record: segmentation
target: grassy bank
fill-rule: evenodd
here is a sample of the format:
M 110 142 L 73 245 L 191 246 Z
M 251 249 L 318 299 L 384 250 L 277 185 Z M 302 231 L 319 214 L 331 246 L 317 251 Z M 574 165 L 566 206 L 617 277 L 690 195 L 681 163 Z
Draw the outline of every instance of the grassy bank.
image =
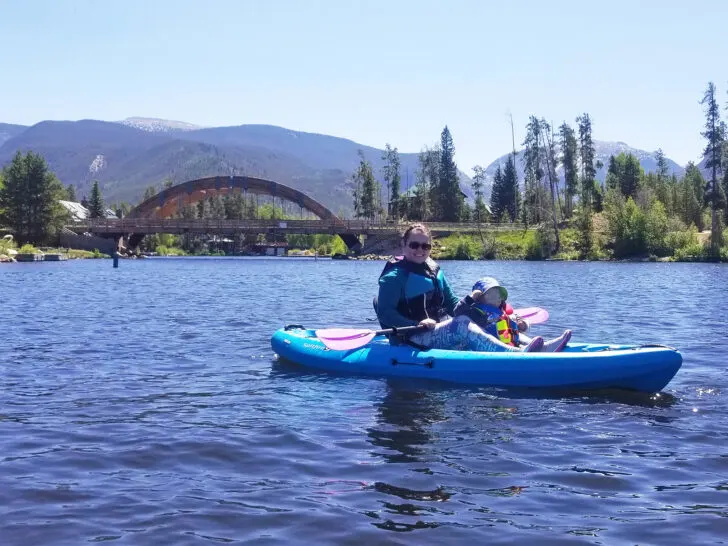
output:
M 481 235 L 453 235 L 434 240 L 433 257 L 440 260 L 454 259 L 461 260 L 540 260 L 544 259 L 565 260 L 580 260 L 583 254 L 579 232 L 576 228 L 568 227 L 559 231 L 561 245 L 559 251 L 550 256 L 542 240 L 541 233 L 537 229 L 503 232 L 485 232 Z M 675 261 L 686 262 L 707 261 L 709 254 L 709 240 L 695 228 L 666 231 L 663 239 L 648 252 L 624 253 L 622 249 L 606 231 L 595 232 L 594 244 L 589 253 L 589 260 L 664 261 Z M 721 248 L 721 261 L 728 262 L 728 243 Z M 728 229 L 724 233 L 724 241 L 728 242 Z

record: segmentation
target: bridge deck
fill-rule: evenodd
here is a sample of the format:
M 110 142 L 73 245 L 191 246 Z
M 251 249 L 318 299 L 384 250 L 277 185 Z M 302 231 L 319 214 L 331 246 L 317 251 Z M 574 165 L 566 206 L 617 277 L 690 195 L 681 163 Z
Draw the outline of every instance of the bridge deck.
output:
M 299 234 L 377 235 L 402 233 L 409 224 L 384 223 L 361 220 L 269 220 L 252 219 L 232 220 L 202 219 L 172 219 L 138 218 L 110 219 L 99 218 L 81 221 L 65 226 L 75 231 L 81 230 L 97 234 L 110 234 L 114 235 L 168 233 L 173 234 L 192 233 L 231 234 L 238 233 L 269 232 Z M 509 231 L 523 229 L 522 224 L 466 223 L 450 223 L 428 222 L 427 225 L 434 235 L 444 235 L 452 233 L 477 233 L 483 231 Z

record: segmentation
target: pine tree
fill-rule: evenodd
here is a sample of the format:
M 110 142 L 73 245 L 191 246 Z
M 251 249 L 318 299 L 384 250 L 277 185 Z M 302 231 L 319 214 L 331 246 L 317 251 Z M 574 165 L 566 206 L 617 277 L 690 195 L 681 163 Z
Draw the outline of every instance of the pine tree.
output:
M 58 201 L 67 196 L 65 189 L 48 167 L 43 157 L 33 152 L 24 154 L 17 152 L 10 164 L 3 171 L 4 183 L 0 189 L 0 210 L 2 214 L 0 221 L 12 229 L 18 241 L 22 243 L 29 242 L 42 243 L 49 242 L 51 237 L 59 230 L 67 214 Z
M 146 188 L 144 193 L 143 195 L 142 202 L 143 202 L 157 195 L 158 191 L 155 185 L 151 185 Z
M 591 118 L 587 112 L 576 118 L 579 131 L 580 156 L 581 162 L 581 193 L 580 197 L 581 207 L 580 229 L 582 237 L 582 254 L 587 255 L 591 252 L 592 242 L 592 214 L 596 180 L 596 171 L 594 163 L 595 155 L 595 150 L 592 138 L 592 129 Z
M 490 203 L 491 209 L 491 213 L 496 222 L 501 222 L 502 220 L 503 214 L 506 209 L 505 202 L 505 186 L 503 173 L 500 164 L 499 164 L 494 175 L 493 183 L 491 191 Z
M 699 231 L 703 231 L 704 227 L 703 216 L 704 190 L 706 183 L 704 178 L 698 167 L 693 162 L 689 162 L 686 168 L 685 174 L 680 183 L 680 208 L 683 220 L 687 226 L 694 224 Z
M 226 218 L 226 213 L 225 204 L 221 195 L 210 196 L 210 215 L 212 219 L 216 219 L 220 220 Z
M 483 191 L 486 179 L 485 169 L 481 166 L 477 165 L 473 169 L 474 172 L 472 186 L 475 198 L 473 214 L 475 221 L 479 223 L 487 220 L 488 214 L 483 198 Z
M 208 199 L 202 199 L 197 202 L 197 215 L 199 219 L 205 219 L 209 218 L 210 214 L 210 204 Z M 257 213 L 256 216 L 257 218 Z
M 413 220 L 428 220 L 441 217 L 441 203 L 439 199 L 438 189 L 439 175 L 439 162 L 440 152 L 439 147 L 430 148 L 426 147 L 418 154 L 418 168 L 416 172 L 416 182 L 413 193 L 413 200 L 409 210 L 409 218 Z
M 524 149 L 522 160 L 524 165 L 525 179 L 525 191 L 524 208 L 530 222 L 540 223 L 543 219 L 543 189 L 542 181 L 544 174 L 541 157 L 542 153 L 539 136 L 541 131 L 540 122 L 536 117 L 530 115 L 529 122 L 526 127 L 526 136 L 523 143 Z
M 105 215 L 105 205 L 101 193 L 98 181 L 94 181 L 91 190 L 91 195 L 88 206 L 90 218 L 103 218 Z
M 354 175 L 358 188 L 360 188 L 359 205 L 356 216 L 372 220 L 381 213 L 381 209 L 378 205 L 377 196 L 379 192 L 379 185 L 373 174 L 371 165 L 365 158 L 361 150 L 359 153 L 360 159 L 360 163 Z
M 669 175 L 669 166 L 666 158 L 662 149 L 660 147 L 655 153 L 656 166 L 657 170 L 656 172 L 658 183 L 665 183 Z
M 620 186 L 620 181 L 622 176 L 621 171 L 621 164 L 617 160 L 617 159 L 614 155 L 610 155 L 609 162 L 605 179 L 605 185 L 608 190 L 612 189 L 617 190 Z
M 724 172 L 723 181 L 723 195 L 728 197 L 728 142 L 724 142 L 723 153 L 723 159 L 722 163 Z M 724 209 L 725 223 L 728 226 L 728 201 Z
M 69 184 L 66 188 L 66 197 L 68 201 L 72 202 L 76 202 L 77 198 L 74 184 Z
M 454 160 L 455 150 L 453 140 L 449 130 L 446 125 L 441 134 L 438 189 L 438 197 L 442 205 L 442 215 L 441 220 L 448 222 L 460 222 L 462 210 L 464 205 L 464 196 L 459 186 L 459 178 L 456 164 Z
M 565 214 L 567 218 L 570 218 L 573 212 L 573 198 L 578 193 L 577 148 L 577 142 L 574 131 L 567 123 L 563 123 L 559 128 L 560 140 L 560 145 L 562 153 L 561 162 L 564 169 L 565 191 Z
M 397 148 L 392 148 L 388 142 L 381 158 L 384 160 L 383 173 L 383 177 L 386 185 L 389 202 L 388 205 L 388 217 L 397 219 L 401 216 L 400 189 L 401 184 L 400 161 L 399 153 Z
M 637 192 L 640 186 L 640 181 L 644 174 L 643 170 L 637 158 L 631 153 L 625 154 L 623 153 L 619 156 L 624 156 L 624 160 L 620 174 L 619 185 L 621 193 L 627 198 L 629 197 L 636 198 Z
M 726 202 L 722 187 L 718 181 L 718 176 L 721 170 L 721 153 L 726 131 L 725 124 L 721 121 L 719 107 L 715 96 L 716 90 L 713 82 L 709 82 L 701 103 L 705 108 L 706 121 L 705 126 L 705 131 L 700 134 L 708 141 L 704 150 L 705 166 L 712 174 L 705 190 L 705 201 L 711 205 L 711 256 L 716 260 L 719 256 L 722 234 L 720 228 L 718 211 L 724 207 Z
M 502 200 L 505 211 L 512 222 L 517 221 L 520 202 L 520 191 L 518 182 L 518 178 L 513 154 L 508 156 L 503 174 L 503 196 Z
M 558 191 L 558 179 L 556 173 L 556 156 L 552 129 L 549 123 L 542 119 L 540 124 L 541 132 L 541 137 L 545 150 L 546 170 L 551 196 L 551 217 L 554 232 L 555 244 L 553 248 L 549 248 L 549 255 L 552 251 L 558 252 L 560 248 L 560 239 L 558 227 L 557 208 L 556 204 Z

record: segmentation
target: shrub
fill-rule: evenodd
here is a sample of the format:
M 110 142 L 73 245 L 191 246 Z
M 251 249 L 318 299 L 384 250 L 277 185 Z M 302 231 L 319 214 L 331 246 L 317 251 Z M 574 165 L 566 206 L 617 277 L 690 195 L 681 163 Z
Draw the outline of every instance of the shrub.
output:
M 24 244 L 19 250 L 18 252 L 22 254 L 34 254 L 38 252 L 38 249 L 36 248 L 31 244 Z
M 681 261 L 697 261 L 703 259 L 706 255 L 704 246 L 696 242 L 677 249 L 674 254 L 676 260 Z

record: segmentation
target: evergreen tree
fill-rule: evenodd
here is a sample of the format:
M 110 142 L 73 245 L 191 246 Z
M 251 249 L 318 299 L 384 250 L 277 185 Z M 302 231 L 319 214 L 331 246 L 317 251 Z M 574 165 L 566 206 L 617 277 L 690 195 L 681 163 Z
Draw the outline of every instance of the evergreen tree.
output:
M 488 212 L 483 199 L 483 190 L 486 179 L 485 169 L 481 166 L 477 165 L 473 169 L 474 172 L 472 186 L 475 199 L 473 213 L 474 218 L 476 222 L 480 223 L 488 219 Z
M 393 148 L 387 142 L 382 157 L 384 161 L 383 172 L 383 177 L 386 185 L 388 198 L 388 216 L 391 218 L 397 218 L 401 215 L 400 192 L 401 181 L 400 164 L 400 159 L 397 147 Z
M 693 162 L 689 162 L 686 168 L 685 174 L 681 182 L 681 187 L 679 192 L 681 201 L 680 206 L 683 221 L 689 226 L 693 223 L 700 232 L 704 230 L 703 214 L 704 190 L 706 183 L 704 178 L 700 170 Z
M 669 202 L 668 212 L 670 216 L 678 216 L 679 192 L 679 186 L 678 177 L 673 173 L 670 177 L 668 184 L 668 188 Z
M 359 204 L 357 216 L 372 220 L 381 213 L 381 209 L 378 205 L 378 201 L 377 196 L 379 192 L 379 185 L 373 174 L 371 165 L 364 157 L 363 153 L 359 151 L 360 163 L 354 175 L 355 180 L 358 188 L 360 188 Z
M 562 153 L 561 162 L 564 169 L 565 191 L 565 214 L 567 218 L 570 218 L 573 212 L 573 198 L 578 192 L 578 182 L 577 159 L 578 150 L 576 137 L 574 131 L 567 123 L 563 123 L 560 127 L 560 145 Z
M 724 174 L 723 179 L 723 193 L 724 197 L 728 195 L 728 141 L 725 141 L 723 148 L 723 157 L 722 162 Z M 724 209 L 725 215 L 725 222 L 728 226 L 728 203 L 727 201 Z
M 503 173 L 500 164 L 499 164 L 494 175 L 490 201 L 491 213 L 496 222 L 501 222 L 502 220 L 503 214 L 506 209 L 505 198 L 505 183 Z
M 621 172 L 621 164 L 617 160 L 617 159 L 614 155 L 610 155 L 607 171 L 605 179 L 605 185 L 608 190 L 616 190 L 620 188 Z
M 619 183 L 620 191 L 626 198 L 631 197 L 635 198 L 640 185 L 640 181 L 644 173 L 638 159 L 631 153 L 627 153 L 625 157 L 623 153 L 619 156 L 624 156 L 624 159 L 621 170 Z
M 666 158 L 661 148 L 657 148 L 659 149 L 655 153 L 655 157 L 657 170 L 656 172 L 658 183 L 665 183 L 669 175 L 669 166 Z
M 69 184 L 66 188 L 66 198 L 67 200 L 72 202 L 76 202 L 77 198 L 74 184 Z
M 413 194 L 413 200 L 409 212 L 409 218 L 413 220 L 429 220 L 433 218 L 439 218 L 441 214 L 441 204 L 438 197 L 439 165 L 440 152 L 439 147 L 431 148 L 425 147 L 420 153 L 418 157 L 418 168 L 416 174 L 416 183 Z
M 132 208 L 130 204 L 125 201 L 121 201 L 123 202 L 117 204 L 113 204 L 110 208 L 116 213 L 117 218 L 123 218 L 128 215 Z
M 588 255 L 592 246 L 592 211 L 596 180 L 596 171 L 594 162 L 595 156 L 595 150 L 592 138 L 592 129 L 591 118 L 587 112 L 576 118 L 579 131 L 580 156 L 581 162 L 581 193 L 580 197 L 581 207 L 580 229 L 582 238 L 582 255 Z
M 540 120 L 530 115 L 529 122 L 526 127 L 526 136 L 523 143 L 524 149 L 522 159 L 524 167 L 525 181 L 524 215 L 526 214 L 527 223 L 538 223 L 542 221 L 543 217 L 542 215 L 543 211 L 542 203 L 543 192 L 541 191 L 544 172 L 542 168 L 541 151 L 539 140 L 540 128 Z
M 105 206 L 100 189 L 98 181 L 94 181 L 92 186 L 91 195 L 88 206 L 90 218 L 103 218 L 105 215 Z
M 197 201 L 197 215 L 199 219 L 206 219 L 210 217 L 210 205 L 208 199 L 202 198 Z
M 553 248 L 548 248 L 548 255 L 552 252 L 558 252 L 560 248 L 560 239 L 558 227 L 557 210 L 556 204 L 558 191 L 558 179 L 556 173 L 556 156 L 552 128 L 543 118 L 540 123 L 541 133 L 541 138 L 545 149 L 546 171 L 551 197 L 551 219 L 553 227 L 555 240 Z
M 67 214 L 58 201 L 67 196 L 65 189 L 48 167 L 43 157 L 33 152 L 24 154 L 17 152 L 10 164 L 3 171 L 4 184 L 0 190 L 0 210 L 2 214 L 0 221 L 12 229 L 18 241 L 22 243 L 29 242 L 42 243 L 49 242 L 51 237 L 59 230 Z
M 705 200 L 711 207 L 711 256 L 716 260 L 719 256 L 722 235 L 718 212 L 725 206 L 725 195 L 718 179 L 721 168 L 721 157 L 722 147 L 725 140 L 725 124 L 721 121 L 719 107 L 715 95 L 716 90 L 713 82 L 709 82 L 703 98 L 701 104 L 705 106 L 705 112 L 706 118 L 705 131 L 700 134 L 708 141 L 704 150 L 705 166 L 712 174 L 705 189 Z
M 503 174 L 502 192 L 503 196 L 502 200 L 504 208 L 511 222 L 517 221 L 520 202 L 520 193 L 514 156 L 509 154 Z
M 226 218 L 226 213 L 225 204 L 222 196 L 218 194 L 219 195 L 210 196 L 210 218 L 215 219 L 221 220 Z
M 449 222 L 459 222 L 464 204 L 464 196 L 459 186 L 459 178 L 456 164 L 454 160 L 455 150 L 453 140 L 449 130 L 446 125 L 441 134 L 438 189 L 438 195 L 442 208 L 442 215 L 441 220 Z
M 143 195 L 142 202 L 143 202 L 157 195 L 158 191 L 155 185 L 151 185 L 146 188 L 144 193 Z

